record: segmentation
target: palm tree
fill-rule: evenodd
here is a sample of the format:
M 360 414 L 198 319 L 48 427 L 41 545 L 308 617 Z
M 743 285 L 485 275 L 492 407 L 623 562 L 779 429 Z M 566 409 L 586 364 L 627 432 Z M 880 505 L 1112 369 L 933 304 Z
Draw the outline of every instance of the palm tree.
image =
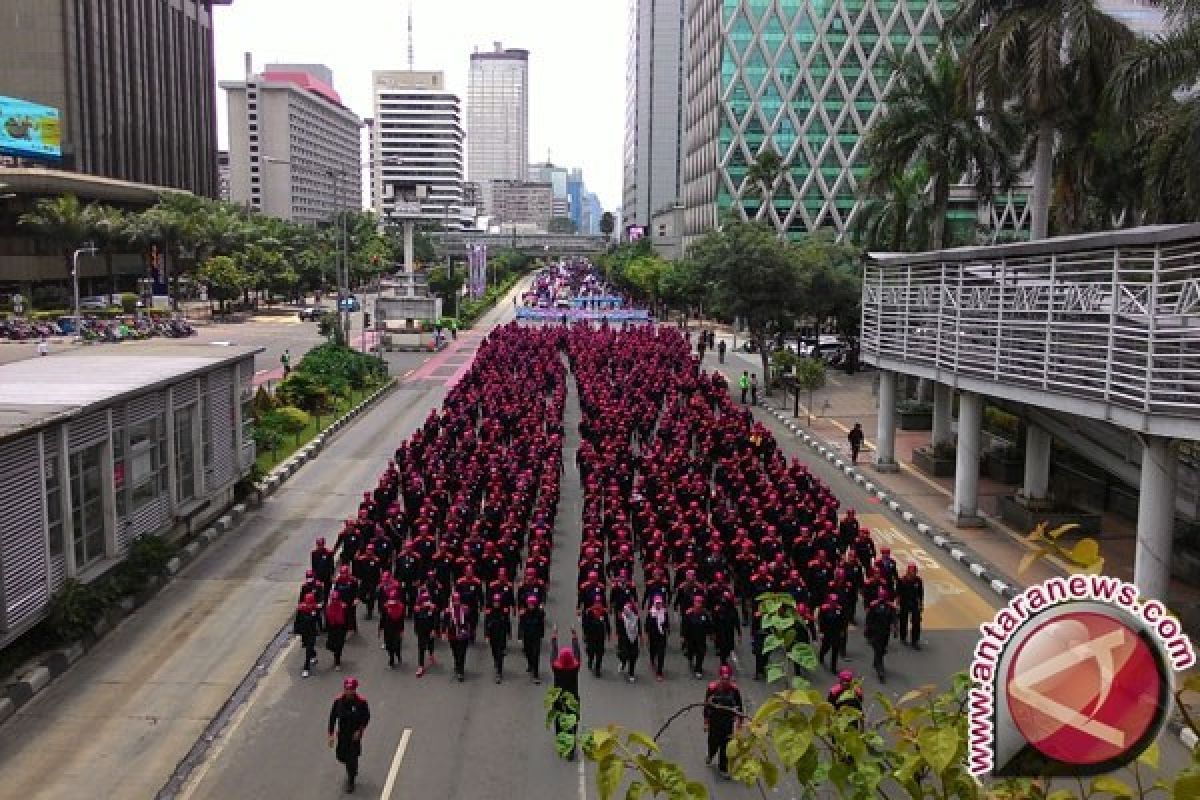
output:
M 928 249 L 934 222 L 928 189 L 930 173 L 923 163 L 901 173 L 892 175 L 885 189 L 866 198 L 855 218 L 855 232 L 863 247 L 869 250 L 885 250 L 891 252 L 910 252 Z
M 97 244 L 104 256 L 106 264 L 106 271 L 109 281 L 109 295 L 117 294 L 116 278 L 113 262 L 115 254 L 124 246 L 129 244 L 127 213 L 112 207 L 100 205 L 89 205 L 86 210 L 88 220 Z
M 61 196 L 39 199 L 32 210 L 21 215 L 18 221 L 21 226 L 56 244 L 62 249 L 68 274 L 73 270 L 72 252 L 93 237 L 95 217 L 89 207 L 82 204 L 74 194 L 66 194 Z
M 896 66 L 896 78 L 885 99 L 885 113 L 873 126 L 863 147 L 874 177 L 867 187 L 872 194 L 887 194 L 896 178 L 920 166 L 927 170 L 931 183 L 931 230 L 928 243 L 933 250 L 945 245 L 946 221 L 951 185 L 966 177 L 972 181 L 979 199 L 990 199 L 996 188 L 1009 186 L 1015 173 L 1012 156 L 1017 136 L 1012 116 L 1002 110 L 977 110 L 969 94 L 964 93 L 960 66 L 949 49 L 942 47 L 928 68 L 916 53 L 911 53 Z
M 743 198 L 759 197 L 760 204 L 754 219 L 761 220 L 772 205 L 776 186 L 780 178 L 788 169 L 780 155 L 772 146 L 768 145 L 757 156 L 747 170 L 743 191 Z
M 1134 43 L 1134 35 L 1124 24 L 1097 8 L 1094 0 L 965 0 L 949 21 L 950 30 L 975 36 L 965 53 L 964 66 L 971 97 L 982 97 L 990 109 L 1016 106 L 1033 132 L 1033 193 L 1031 198 L 1032 238 L 1038 239 L 1047 237 L 1056 137 L 1067 109 L 1076 108 L 1081 100 L 1094 96 L 1081 82 L 1105 80 Z

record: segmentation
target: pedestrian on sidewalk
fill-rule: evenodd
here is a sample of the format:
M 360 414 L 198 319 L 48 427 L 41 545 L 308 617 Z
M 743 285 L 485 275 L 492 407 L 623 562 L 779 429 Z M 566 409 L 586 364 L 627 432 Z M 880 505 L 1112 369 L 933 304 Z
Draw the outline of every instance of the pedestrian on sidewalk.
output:
M 540 663 L 541 643 L 544 637 L 545 629 L 545 609 L 540 605 L 538 595 L 532 593 L 525 596 L 525 608 L 521 610 L 518 620 L 517 635 L 523 644 L 523 649 L 527 664 L 527 671 L 533 684 L 540 684 Z
M 284 378 L 286 378 L 290 375 L 291 369 L 291 361 L 290 350 L 285 348 L 284 352 L 280 357 Z
M 707 734 L 707 753 L 706 764 L 711 765 L 714 757 L 717 757 L 718 772 L 724 777 L 729 777 L 727 747 L 741 721 L 741 715 L 745 712 L 740 690 L 732 678 L 732 668 L 728 665 L 721 665 L 718 680 L 710 683 L 706 689 L 703 712 L 704 728 Z
M 317 637 L 321 629 L 321 613 L 315 593 L 307 593 L 298 606 L 295 615 L 293 632 L 301 637 L 301 643 L 304 650 L 304 663 L 301 677 L 309 677 L 310 669 L 317 659 L 316 644 Z
M 334 748 L 337 760 L 345 766 L 346 774 L 345 792 L 354 793 L 360 757 L 362 736 L 370 721 L 370 714 L 368 702 L 357 691 L 359 684 L 356 678 L 348 677 L 343 682 L 343 693 L 334 700 L 330 711 L 327 729 L 329 747 Z
M 755 373 L 750 376 L 750 384 L 751 406 L 758 406 L 758 391 L 759 387 L 757 373 Z
M 503 680 L 503 667 L 506 654 L 508 640 L 511 634 L 511 612 L 504 604 L 504 598 L 499 594 L 494 594 L 491 599 L 491 604 L 485 613 L 484 626 L 484 634 L 490 646 L 495 672 L 495 682 L 499 685 Z
M 648 641 L 650 664 L 655 673 L 656 680 L 662 681 L 664 677 L 665 655 L 670 629 L 669 611 L 665 605 L 662 594 L 655 594 L 651 607 L 646 614 L 645 623 L 645 629 Z
M 325 628 L 327 633 L 326 648 L 333 654 L 335 670 L 340 671 L 341 667 L 341 659 L 347 633 L 348 611 L 347 605 L 341 598 L 340 593 L 336 590 L 332 590 L 325 611 Z
M 725 358 L 727 345 L 724 339 L 723 339 L 717 343 L 716 348 L 720 365 L 725 363 Z
M 386 602 L 381 605 L 378 632 L 378 636 L 383 639 L 384 649 L 388 652 L 389 668 L 393 668 L 402 662 L 401 653 L 405 621 L 407 610 L 402 600 L 398 589 L 392 589 L 388 594 Z
M 923 579 L 919 576 L 916 564 L 909 564 L 906 569 L 906 574 L 897 581 L 898 607 L 898 638 L 903 642 L 909 643 L 914 649 L 920 649 L 919 638 L 920 638 L 924 599 Z M 908 637 L 911 628 L 911 638 Z
M 847 437 L 850 447 L 852 464 L 857 464 L 857 459 L 862 448 L 865 436 L 860 423 L 856 422 L 851 430 L 848 432 Z
M 624 605 L 616 622 L 618 641 L 618 656 L 622 671 L 626 672 L 628 683 L 636 682 L 635 668 L 639 655 L 642 636 L 642 627 L 635 600 L 629 600 Z
M 746 405 L 748 392 L 750 388 L 750 380 L 748 370 L 744 370 L 738 381 L 740 392 L 740 402 Z

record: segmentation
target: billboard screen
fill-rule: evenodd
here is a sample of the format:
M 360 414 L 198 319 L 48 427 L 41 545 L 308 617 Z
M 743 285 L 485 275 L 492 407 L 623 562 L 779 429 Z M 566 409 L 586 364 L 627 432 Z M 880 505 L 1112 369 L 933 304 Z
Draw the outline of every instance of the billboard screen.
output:
M 641 240 L 645 235 L 646 231 L 644 226 L 634 225 L 627 226 L 627 241 L 634 242 Z
M 0 96 L 0 154 L 22 157 L 58 160 L 61 156 L 60 114 L 58 109 L 16 98 Z

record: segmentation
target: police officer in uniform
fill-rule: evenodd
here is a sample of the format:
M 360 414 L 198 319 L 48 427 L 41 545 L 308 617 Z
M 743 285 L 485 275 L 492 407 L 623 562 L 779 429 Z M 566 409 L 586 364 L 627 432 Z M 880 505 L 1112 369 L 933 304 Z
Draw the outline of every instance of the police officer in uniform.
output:
M 330 711 L 327 730 L 329 747 L 335 748 L 336 759 L 345 766 L 346 772 L 345 792 L 350 793 L 354 791 L 363 734 L 370 720 L 370 713 L 367 700 L 357 693 L 358 680 L 348 676 L 343 682 L 343 693 L 334 700 Z
M 898 636 L 901 641 L 909 643 L 915 649 L 920 649 L 919 641 L 921 630 L 924 600 L 924 586 L 915 564 L 908 564 L 905 575 L 897 581 L 897 596 L 899 609 L 898 620 Z M 911 627 L 911 640 L 908 635 Z

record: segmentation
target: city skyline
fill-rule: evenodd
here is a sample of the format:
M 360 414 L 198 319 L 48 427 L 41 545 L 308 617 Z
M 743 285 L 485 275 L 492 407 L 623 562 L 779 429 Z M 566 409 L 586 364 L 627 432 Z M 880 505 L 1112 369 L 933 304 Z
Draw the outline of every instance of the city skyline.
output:
M 495 40 L 530 51 L 530 161 L 543 161 L 548 153 L 554 163 L 583 169 L 591 191 L 598 193 L 605 208 L 615 209 L 621 202 L 622 160 L 620 128 L 625 101 L 624 76 L 626 9 L 617 4 L 554 3 L 549 0 L 526 0 L 518 8 L 458 0 L 434 5 L 416 1 L 414 8 L 414 69 L 444 71 L 448 90 L 466 100 L 470 54 L 490 48 Z M 238 79 L 243 73 L 243 54 L 249 49 L 265 62 L 325 63 L 338 77 L 339 90 L 349 108 L 364 118 L 372 114 L 371 72 L 407 69 L 407 4 L 360 0 L 357 14 L 327 15 L 327 6 L 314 0 L 263 0 L 217 8 L 215 15 L 217 80 Z M 221 148 L 228 145 L 225 103 L 218 101 Z M 587 36 L 571 36 L 574 30 L 587 31 Z

